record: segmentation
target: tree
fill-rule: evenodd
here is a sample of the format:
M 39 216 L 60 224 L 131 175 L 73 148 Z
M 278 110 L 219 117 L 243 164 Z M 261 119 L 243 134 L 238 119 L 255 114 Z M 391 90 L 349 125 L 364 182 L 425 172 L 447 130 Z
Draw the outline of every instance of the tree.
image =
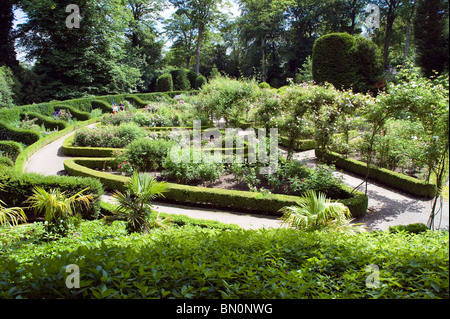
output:
M 417 64 L 422 67 L 424 74 L 429 77 L 435 72 L 441 72 L 448 68 L 449 50 L 448 27 L 448 1 L 442 0 L 419 0 L 416 17 L 414 21 L 414 27 L 415 41 L 417 49 Z M 447 35 L 445 30 L 447 27 Z
M 192 21 L 184 14 L 180 15 L 175 13 L 170 17 L 172 18 L 166 20 L 164 29 L 169 39 L 173 40 L 172 50 L 184 60 L 186 69 L 189 69 L 192 57 L 196 54 L 195 47 L 195 42 L 197 41 L 198 31 L 194 26 Z
M 240 0 L 241 14 L 240 23 L 241 35 L 245 42 L 249 44 L 259 45 L 260 50 L 261 72 L 261 82 L 267 82 L 267 70 L 266 65 L 267 59 L 266 55 L 268 47 L 268 43 L 279 33 L 282 28 L 282 24 L 286 8 L 289 1 L 277 0 Z
M 14 46 L 15 41 L 12 33 L 13 29 L 14 15 L 14 3 L 17 1 L 11 0 L 1 0 L 0 3 L 0 61 L 0 66 L 6 66 L 12 68 L 18 65 L 18 62 L 16 58 L 16 54 Z
M 197 75 L 199 75 L 200 61 L 200 54 L 203 34 L 208 26 L 215 21 L 219 14 L 218 9 L 218 5 L 222 3 L 222 0 L 190 0 L 186 1 L 182 0 L 169 0 L 177 9 L 176 13 L 179 15 L 185 15 L 191 23 L 197 30 L 196 57 L 196 62 L 195 71 Z
M 332 84 L 338 89 L 347 89 L 352 88 L 357 81 L 358 67 L 355 62 L 357 52 L 356 39 L 347 33 L 332 33 L 317 39 L 314 45 L 312 58 L 313 62 L 312 69 L 314 81 L 318 83 L 328 82 Z
M 81 18 L 79 29 L 66 27 L 65 23 L 68 15 L 65 8 L 72 2 L 68 0 L 59 1 L 53 0 L 38 1 L 34 0 L 23 0 L 20 4 L 29 20 L 19 28 L 20 44 L 27 49 L 27 59 L 36 60 L 35 71 L 41 80 L 41 93 L 43 99 L 60 99 L 77 97 L 88 94 L 94 95 L 129 92 L 133 91 L 140 76 L 139 70 L 123 63 L 124 47 L 126 39 L 123 35 L 130 18 L 124 5 L 121 0 L 83 0 L 78 2 Z
M 383 65 L 385 69 L 388 66 L 389 50 L 391 43 L 392 36 L 393 32 L 394 23 L 398 16 L 399 10 L 404 3 L 404 1 L 398 0 L 379 0 L 378 3 L 380 6 L 383 13 L 382 16 L 386 18 L 386 23 L 384 39 L 383 52 Z
M 126 8 L 130 12 L 129 27 L 125 29 L 125 34 L 129 40 L 125 45 L 125 51 L 121 60 L 126 64 L 140 70 L 141 76 L 138 86 L 138 90 L 147 92 L 151 90 L 151 86 L 157 76 L 156 71 L 160 66 L 162 58 L 162 49 L 164 45 L 163 41 L 158 38 L 158 33 L 155 26 L 155 21 L 160 19 L 160 12 L 166 8 L 166 0 L 127 0 Z

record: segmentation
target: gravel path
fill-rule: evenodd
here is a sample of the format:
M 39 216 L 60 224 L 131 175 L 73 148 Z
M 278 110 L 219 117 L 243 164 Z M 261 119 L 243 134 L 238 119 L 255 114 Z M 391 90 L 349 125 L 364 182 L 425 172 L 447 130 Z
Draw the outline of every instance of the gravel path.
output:
M 393 225 L 403 225 L 413 223 L 422 223 L 426 224 L 431 211 L 432 199 L 417 198 L 371 181 L 368 184 L 369 207 L 366 215 L 354 222 L 365 223 L 370 230 L 384 230 Z M 196 218 L 217 220 L 226 223 L 234 223 L 246 229 L 264 228 L 273 228 L 280 227 L 280 221 L 274 217 L 262 216 L 200 208 L 196 208 L 158 203 L 155 207 L 157 211 L 173 214 L 181 214 Z M 44 147 L 33 155 L 26 164 L 24 171 L 39 173 L 46 175 L 58 175 L 64 172 L 63 161 L 68 158 L 62 153 L 62 145 L 66 136 Z M 449 205 L 445 202 L 442 216 L 437 216 L 435 224 L 437 229 L 449 229 Z M 313 150 L 295 154 L 296 159 L 304 162 L 307 166 L 314 167 L 317 163 Z M 342 175 L 344 183 L 355 188 L 363 179 L 359 176 L 349 173 L 336 172 L 335 174 Z M 109 200 L 106 196 L 104 200 Z

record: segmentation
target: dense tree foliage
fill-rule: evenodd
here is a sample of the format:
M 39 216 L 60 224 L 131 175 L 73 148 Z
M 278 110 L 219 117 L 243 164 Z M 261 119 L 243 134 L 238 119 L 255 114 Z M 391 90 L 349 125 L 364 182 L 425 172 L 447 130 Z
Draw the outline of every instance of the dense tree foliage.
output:
M 234 0 L 230 1 L 212 0 L 179 1 L 175 0 L 83 0 L 76 3 L 80 9 L 80 28 L 70 29 L 64 25 L 71 11 L 65 11 L 70 0 L 2 0 L 0 26 L 0 66 L 7 66 L 12 72 L 9 89 L 14 104 L 22 104 L 97 94 L 156 91 L 156 78 L 173 70 L 184 68 L 209 78 L 218 73 L 236 77 L 252 77 L 261 82 L 268 82 L 273 88 L 288 84 L 290 77 L 300 81 L 312 79 L 312 63 L 313 47 L 317 39 L 332 33 L 347 33 L 355 38 L 358 54 L 356 58 L 358 79 L 347 85 L 360 92 L 375 91 L 393 78 L 392 71 L 400 64 L 410 61 L 416 62 L 426 76 L 432 75 L 433 71 L 448 72 L 448 0 L 379 0 L 370 2 L 365 0 Z M 15 26 L 14 16 L 20 8 L 26 17 Z M 163 15 L 166 9 L 172 9 L 172 15 Z M 191 89 L 197 79 L 192 76 Z M 22 62 L 24 55 L 28 64 Z M 380 22 L 372 25 L 370 21 Z M 344 69 L 349 65 L 342 63 Z

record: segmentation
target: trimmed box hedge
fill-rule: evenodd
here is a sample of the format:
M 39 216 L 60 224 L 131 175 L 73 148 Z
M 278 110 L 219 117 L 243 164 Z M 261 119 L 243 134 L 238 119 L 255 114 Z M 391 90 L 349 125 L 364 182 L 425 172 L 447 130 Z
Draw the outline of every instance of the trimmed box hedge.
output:
M 0 141 L 0 151 L 1 151 L 8 155 L 8 157 L 12 159 L 13 160 L 15 160 L 22 151 L 22 146 L 18 142 L 10 141 Z
M 437 188 L 435 184 L 430 183 L 399 173 L 371 165 L 370 168 L 368 177 L 373 180 L 405 192 L 412 195 L 429 198 L 435 197 L 437 193 Z M 337 167 L 342 168 L 359 175 L 366 176 L 367 172 L 367 167 L 366 163 L 350 158 L 345 158 L 345 156 L 337 153 L 328 151 L 324 153 L 316 149 L 315 152 L 316 157 L 325 162 L 334 164 Z
M 293 150 L 298 151 L 304 151 L 311 150 L 316 148 L 317 144 L 315 140 L 296 140 L 293 147 Z M 279 144 L 285 147 L 289 147 L 290 139 L 284 136 L 279 136 Z
M 76 135 L 71 135 L 64 140 L 62 148 L 64 154 L 68 156 L 89 157 L 111 157 L 117 151 L 123 149 L 112 148 L 90 147 L 77 147 L 73 146 L 73 141 Z
M 34 214 L 27 207 L 28 205 L 24 203 L 30 195 L 32 195 L 33 188 L 38 186 L 43 188 L 48 191 L 51 189 L 59 189 L 65 192 L 70 196 L 86 188 L 90 188 L 84 194 L 94 194 L 94 200 L 90 208 L 87 209 L 83 206 L 77 207 L 77 212 L 81 213 L 83 218 L 88 219 L 97 218 L 100 211 L 99 204 L 100 198 L 104 193 L 102 184 L 97 180 L 93 178 L 82 178 L 70 176 L 45 176 L 40 174 L 30 173 L 21 173 L 13 170 L 9 170 L 0 175 L 0 183 L 7 186 L 0 190 L 0 199 L 4 201 L 8 207 L 14 207 L 16 206 L 23 207 L 27 217 L 33 219 Z
M 40 113 L 34 112 L 21 112 L 20 117 L 21 115 L 21 120 L 23 120 L 27 117 L 29 119 L 37 119 L 36 124 L 40 125 L 44 125 L 47 129 L 54 130 L 62 130 L 66 128 L 68 123 L 62 120 L 56 120 L 51 117 L 42 115 Z
M 40 133 L 35 131 L 17 128 L 10 125 L 1 121 L 0 122 L 0 140 L 12 140 L 17 142 L 21 142 L 27 145 L 30 145 L 38 141 L 41 137 Z
M 266 194 L 250 192 L 210 188 L 183 185 L 172 183 L 168 183 L 168 191 L 165 195 L 164 201 L 193 205 L 207 206 L 217 208 L 251 212 L 266 215 L 281 215 L 279 210 L 286 206 L 295 205 L 298 201 L 299 197 L 286 195 L 274 194 Z M 65 160 L 64 165 L 66 171 L 69 175 L 76 176 L 93 177 L 99 179 L 107 190 L 125 190 L 124 184 L 130 179 L 128 177 L 115 175 L 101 171 L 94 170 L 94 168 L 102 168 L 108 165 L 112 165 L 112 158 L 74 158 Z M 337 200 L 347 206 L 354 217 L 362 216 L 366 213 L 368 204 L 368 197 L 362 193 L 357 191 L 352 192 L 352 189 L 342 184 L 342 193 L 346 193 L 349 198 Z
M 90 119 L 90 113 L 82 111 L 79 110 L 69 105 L 65 104 L 58 104 L 54 105 L 54 110 L 63 109 L 67 110 L 72 114 L 73 118 L 74 118 L 80 121 L 85 121 Z

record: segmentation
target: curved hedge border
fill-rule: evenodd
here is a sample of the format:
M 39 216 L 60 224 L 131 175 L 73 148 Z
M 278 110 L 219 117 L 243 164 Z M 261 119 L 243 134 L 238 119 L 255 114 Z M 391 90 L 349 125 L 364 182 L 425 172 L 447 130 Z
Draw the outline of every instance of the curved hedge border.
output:
M 24 120 L 26 116 L 29 119 L 37 119 L 35 124 L 41 125 L 43 124 L 46 128 L 52 130 L 56 129 L 57 130 L 61 130 L 65 129 L 68 125 L 66 121 L 60 120 L 55 120 L 51 117 L 42 115 L 40 113 L 34 112 L 26 112 L 26 111 L 20 113 L 21 120 Z
M 46 137 L 41 139 L 24 149 L 18 156 L 15 162 L 15 170 L 21 172 L 22 172 L 28 160 L 32 155 L 45 146 L 70 133 L 77 129 L 94 123 L 100 119 L 92 119 L 88 121 L 80 122 L 76 124 L 70 126 L 63 130 L 54 133 Z
M 315 140 L 296 140 L 293 147 L 293 150 L 298 151 L 304 151 L 311 150 L 316 148 L 317 144 Z M 290 141 L 288 137 L 283 136 L 279 136 L 279 144 L 285 147 L 289 147 L 289 143 Z
M 10 125 L 1 121 L 0 122 L 0 136 L 1 140 L 12 140 L 17 142 L 21 142 L 25 144 L 30 145 L 40 140 L 41 136 L 40 133 L 35 131 L 17 128 Z
M 373 180 L 405 192 L 412 195 L 430 198 L 436 197 L 437 192 L 437 188 L 435 184 L 425 182 L 409 176 L 371 165 L 369 172 L 369 178 Z M 367 172 L 367 168 L 366 163 L 353 159 L 347 158 L 343 155 L 333 152 L 329 152 L 323 153 L 316 148 L 315 153 L 316 157 L 326 162 L 331 163 L 338 167 L 360 175 L 365 176 Z
M 298 197 L 294 196 L 275 194 L 265 194 L 241 191 L 210 188 L 183 185 L 172 183 L 168 183 L 169 190 L 165 195 L 165 201 L 185 204 L 207 206 L 217 208 L 251 212 L 266 215 L 281 215 L 279 211 L 282 207 L 294 205 L 298 202 Z M 100 171 L 94 170 L 94 168 L 102 168 L 113 162 L 111 158 L 75 158 L 64 161 L 64 168 L 69 175 L 76 176 L 93 177 L 99 179 L 104 186 L 105 190 L 125 190 L 125 184 L 129 179 L 128 177 L 115 175 Z M 347 206 L 354 217 L 362 216 L 366 213 L 368 205 L 368 197 L 362 193 L 357 191 L 352 192 L 351 188 L 341 183 L 343 192 L 347 193 L 350 198 L 337 200 Z

